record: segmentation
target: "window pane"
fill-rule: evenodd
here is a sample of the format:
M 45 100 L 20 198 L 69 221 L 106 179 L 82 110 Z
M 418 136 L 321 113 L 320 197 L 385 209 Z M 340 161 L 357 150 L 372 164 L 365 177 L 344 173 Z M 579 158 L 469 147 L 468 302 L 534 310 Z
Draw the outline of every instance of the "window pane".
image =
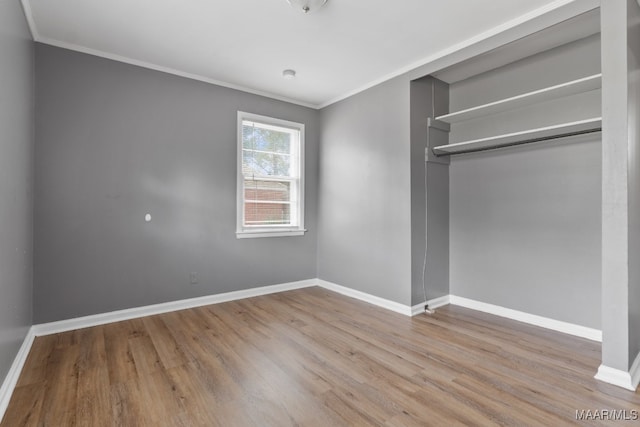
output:
M 243 174 L 246 176 L 256 175 L 269 176 L 290 176 L 291 162 L 291 156 L 243 149 Z
M 295 227 L 303 227 L 303 206 L 301 206 L 303 183 L 303 163 L 304 125 L 274 118 L 239 112 L 239 135 L 238 148 L 240 159 L 238 174 L 239 183 L 238 202 L 238 236 L 245 233 L 252 238 L 255 232 L 262 238 L 262 231 L 285 230 Z
M 291 133 L 269 129 L 262 128 L 252 124 L 243 124 L 242 130 L 243 138 L 243 148 L 247 149 L 285 154 L 289 154 L 291 151 Z
M 290 204 L 254 202 L 245 202 L 245 225 L 249 226 L 268 225 L 288 225 L 291 223 Z
M 252 180 L 244 180 L 244 186 L 245 192 L 244 194 L 245 200 L 276 201 L 290 201 L 291 188 L 291 183 L 287 182 Z

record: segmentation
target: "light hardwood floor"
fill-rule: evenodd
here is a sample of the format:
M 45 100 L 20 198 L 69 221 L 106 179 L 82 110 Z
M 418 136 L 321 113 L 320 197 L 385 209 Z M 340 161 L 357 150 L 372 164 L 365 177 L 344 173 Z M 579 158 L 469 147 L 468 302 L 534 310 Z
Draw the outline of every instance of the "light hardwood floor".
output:
M 316 287 L 143 318 L 37 338 L 33 346 L 1 426 L 259 426 L 366 426 L 538 425 L 555 426 L 576 424 L 576 410 L 627 410 L 629 416 L 640 409 L 640 395 L 593 380 L 600 358 L 600 344 L 450 305 L 433 314 L 409 318 Z M 597 419 L 580 424 L 599 424 Z

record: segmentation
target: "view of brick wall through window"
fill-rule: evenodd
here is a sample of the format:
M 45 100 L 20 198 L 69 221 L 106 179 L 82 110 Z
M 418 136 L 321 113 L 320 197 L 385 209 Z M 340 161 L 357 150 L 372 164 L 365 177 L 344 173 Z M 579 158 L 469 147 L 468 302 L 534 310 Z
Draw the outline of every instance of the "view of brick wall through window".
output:
M 247 225 L 286 224 L 290 223 L 290 183 L 269 181 L 251 180 L 245 180 L 245 222 Z
M 275 226 L 299 227 L 302 221 L 301 208 L 301 191 L 302 183 L 300 158 L 302 125 L 277 119 L 244 113 L 240 113 L 239 148 L 241 155 L 241 191 L 239 195 L 241 206 L 239 223 L 249 231 L 269 228 Z

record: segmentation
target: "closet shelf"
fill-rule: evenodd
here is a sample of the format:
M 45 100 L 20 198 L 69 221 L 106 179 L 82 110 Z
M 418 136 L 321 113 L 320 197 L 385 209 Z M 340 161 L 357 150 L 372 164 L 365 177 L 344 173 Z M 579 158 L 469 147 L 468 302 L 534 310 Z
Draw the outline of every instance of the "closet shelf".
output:
M 523 94 L 482 105 L 436 117 L 437 120 L 443 121 L 451 124 L 488 115 L 502 112 L 528 105 L 576 94 L 595 90 L 601 87 L 601 74 L 594 75 Z
M 434 147 L 433 151 L 437 156 L 459 154 L 477 151 L 482 151 L 490 149 L 523 144 L 559 138 L 601 131 L 602 121 L 601 117 L 589 119 L 550 126 L 495 136 Z

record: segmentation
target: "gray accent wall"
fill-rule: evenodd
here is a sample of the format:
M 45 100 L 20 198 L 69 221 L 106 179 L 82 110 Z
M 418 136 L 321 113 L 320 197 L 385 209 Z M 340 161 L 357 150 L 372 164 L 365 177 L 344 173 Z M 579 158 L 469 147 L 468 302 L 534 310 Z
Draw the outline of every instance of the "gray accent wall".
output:
M 328 107 L 322 110 L 322 143 L 320 153 L 320 172 L 318 266 L 319 278 L 347 287 L 406 305 L 411 305 L 411 211 L 409 131 L 409 84 L 407 78 L 395 78 Z
M 32 249 L 33 235 L 32 231 L 33 209 L 33 133 L 34 111 L 33 77 L 34 73 L 33 44 L 22 9 L 19 1 L 0 1 L 0 8 L 0 383 L 1 385 L 32 323 Z
M 592 328 L 601 327 L 601 135 L 593 134 L 529 145 L 452 157 L 450 169 L 450 235 L 451 291 L 454 295 Z M 450 86 L 450 101 L 453 111 L 598 73 L 600 42 L 597 36 L 554 49 L 455 84 Z M 531 108 L 523 108 L 492 117 L 480 118 L 453 129 L 451 137 L 454 141 L 530 128 L 600 115 L 600 95 L 598 90 L 588 94 L 570 97 Z
M 34 295 L 35 323 L 40 323 L 176 300 L 307 279 L 316 278 L 319 111 L 275 100 L 46 45 L 36 44 L 36 121 L 35 246 Z M 298 122 L 306 124 L 305 169 L 305 226 L 309 230 L 304 236 L 244 239 L 236 239 L 236 202 L 237 110 Z M 198 284 L 190 284 L 190 273 L 195 273 Z M 152 214 L 152 222 L 143 221 L 146 213 Z

